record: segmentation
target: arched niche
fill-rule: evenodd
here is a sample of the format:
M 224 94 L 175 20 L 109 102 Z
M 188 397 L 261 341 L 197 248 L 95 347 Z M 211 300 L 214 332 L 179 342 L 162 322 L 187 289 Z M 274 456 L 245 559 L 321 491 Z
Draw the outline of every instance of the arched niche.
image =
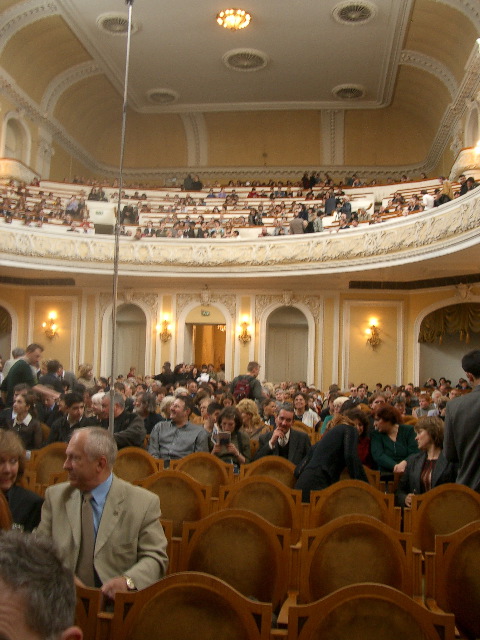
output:
M 3 120 L 2 133 L 1 156 L 21 161 L 27 166 L 30 164 L 31 142 L 31 135 L 28 128 L 16 112 L 8 112 Z
M 118 304 L 116 318 L 117 322 L 116 343 L 116 370 L 115 375 L 121 374 L 126 375 L 131 366 L 135 367 L 138 375 L 152 375 L 150 351 L 150 346 L 147 342 L 147 335 L 151 334 L 152 323 L 147 311 L 139 305 L 130 303 Z M 103 321 L 101 367 L 102 375 L 109 376 L 111 365 L 112 323 L 112 307 L 111 304 L 105 313 Z
M 480 349 L 480 296 L 473 296 L 468 301 L 460 302 L 458 298 L 453 298 L 431 306 L 418 317 L 415 324 L 416 348 L 416 370 L 414 378 L 415 383 L 421 385 L 430 377 L 437 378 L 443 376 L 451 380 L 454 386 L 460 377 L 464 377 L 461 362 L 463 355 L 472 349 Z M 461 335 L 459 328 L 463 325 L 462 318 L 471 313 L 476 317 L 470 325 L 469 340 L 466 335 Z M 443 331 L 439 331 L 439 324 L 441 316 L 445 317 Z
M 311 342 L 313 338 L 313 329 L 309 325 L 309 321 L 304 311 L 295 306 L 279 306 L 271 311 L 265 318 L 265 348 L 264 363 L 265 379 L 275 383 L 285 380 L 294 381 L 304 380 L 308 383 L 312 383 L 313 363 L 313 348 Z

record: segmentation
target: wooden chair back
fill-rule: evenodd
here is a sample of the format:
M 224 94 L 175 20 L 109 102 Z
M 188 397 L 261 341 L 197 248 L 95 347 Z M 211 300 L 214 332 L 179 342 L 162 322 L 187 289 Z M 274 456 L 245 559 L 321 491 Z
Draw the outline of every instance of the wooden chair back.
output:
M 334 519 L 344 515 L 359 514 L 371 516 L 400 531 L 401 521 L 401 509 L 394 506 L 394 495 L 382 493 L 371 485 L 361 481 L 348 479 L 337 482 L 323 491 L 311 491 L 310 500 L 309 528 L 319 527 Z
M 396 532 L 389 526 L 370 516 L 360 515 L 347 515 L 335 519 L 321 527 L 315 529 L 303 530 L 301 536 L 299 593 L 302 602 L 312 602 L 350 584 L 369 582 L 374 582 L 391 586 L 411 596 L 413 595 L 413 555 L 410 535 Z
M 184 523 L 179 571 L 199 571 L 213 575 L 225 581 L 245 596 L 259 601 L 272 603 L 275 610 L 286 594 L 288 582 L 288 570 L 290 558 L 290 530 L 274 526 L 256 514 L 243 510 L 226 509 L 194 523 Z
M 404 509 L 404 530 L 412 532 L 414 546 L 424 551 L 433 551 L 435 547 L 435 536 L 449 534 L 474 521 L 480 519 L 480 494 L 465 486 L 458 484 L 443 484 L 422 495 L 413 495 L 411 509 Z
M 205 452 L 197 452 L 187 456 L 184 458 L 175 462 L 171 467 L 187 474 L 202 484 L 211 486 L 212 497 L 218 497 L 220 486 L 228 484 L 234 481 L 233 465 L 225 463 L 216 456 Z
M 272 456 L 266 456 L 246 465 L 241 466 L 239 475 L 240 479 L 260 475 L 270 477 L 293 489 L 295 485 L 296 480 L 293 474 L 295 467 L 293 463 L 283 457 L 271 455 Z
M 116 476 L 130 483 L 140 480 L 158 472 L 159 468 L 157 460 L 146 451 L 138 447 L 131 446 L 123 448 L 119 450 L 113 469 Z
M 24 477 L 24 486 L 31 490 L 35 491 L 41 495 L 44 495 L 46 487 L 53 484 L 54 475 L 62 472 L 64 463 L 66 458 L 66 453 L 67 444 L 62 442 L 56 442 L 35 451 L 35 455 L 32 456 L 25 470 Z
M 445 611 L 455 614 L 456 625 L 462 634 L 470 638 L 480 638 L 480 519 L 450 534 L 444 535 L 437 535 L 435 539 L 435 553 L 433 557 L 433 571 L 427 570 L 427 605 L 431 594 L 439 607 Z
M 83 632 L 83 636 L 84 640 L 96 640 L 97 635 L 98 615 L 101 609 L 103 598 L 101 591 L 97 589 L 76 585 L 76 601 L 75 624 L 81 628 Z
M 404 594 L 389 586 L 369 583 L 348 586 L 340 589 L 322 599 L 310 604 L 293 606 L 289 609 L 288 630 L 288 640 L 323 640 L 329 638 L 355 638 L 355 640 L 407 640 L 455 640 L 454 619 L 452 615 L 434 613 L 421 606 Z
M 269 640 L 270 634 L 272 606 L 264 602 L 256 602 L 243 596 L 224 581 L 210 575 L 194 572 L 170 575 L 149 587 L 138 592 L 121 592 L 116 594 L 112 627 L 112 637 L 116 640 L 210 640 L 215 637 L 224 640 Z
M 2 490 L 0 493 L 0 530 L 6 530 L 11 529 L 13 520 L 12 521 L 12 517 L 7 500 L 4 495 Z
M 211 512 L 211 487 L 201 484 L 186 474 L 179 471 L 163 470 L 135 483 L 140 486 L 159 495 L 162 519 L 171 520 L 173 524 L 173 536 L 182 536 L 182 527 L 184 521 L 192 522 L 204 518 Z
M 218 511 L 225 508 L 246 509 L 259 515 L 275 526 L 291 529 L 293 543 L 298 540 L 302 526 L 302 494 L 300 490 L 291 489 L 274 478 L 254 475 L 246 478 L 233 485 L 221 487 L 218 506 Z

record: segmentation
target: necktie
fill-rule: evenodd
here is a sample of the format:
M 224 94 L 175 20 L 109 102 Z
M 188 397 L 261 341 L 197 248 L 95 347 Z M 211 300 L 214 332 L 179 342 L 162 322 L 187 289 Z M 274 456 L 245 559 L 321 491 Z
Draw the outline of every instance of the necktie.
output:
M 77 565 L 76 574 L 85 585 L 91 587 L 95 587 L 93 559 L 94 557 L 95 535 L 94 530 L 93 511 L 91 502 L 92 496 L 90 492 L 84 492 L 81 511 L 81 539 L 80 550 Z

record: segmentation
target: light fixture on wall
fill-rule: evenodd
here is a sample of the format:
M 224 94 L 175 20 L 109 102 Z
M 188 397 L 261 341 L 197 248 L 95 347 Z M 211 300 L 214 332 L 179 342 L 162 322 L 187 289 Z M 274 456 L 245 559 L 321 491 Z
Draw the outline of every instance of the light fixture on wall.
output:
M 240 324 L 240 332 L 237 338 L 245 345 L 250 342 L 252 337 L 250 331 L 251 329 L 248 316 L 243 316 L 242 321 Z
M 45 335 L 50 339 L 52 339 L 58 335 L 58 325 L 56 322 L 57 318 L 57 314 L 54 310 L 48 313 L 48 319 L 42 323 L 42 325 Z
M 368 345 L 375 351 L 382 341 L 380 337 L 378 326 L 378 318 L 370 318 L 369 322 L 370 326 L 366 330 L 365 332 L 368 337 L 366 343 Z
M 170 321 L 169 316 L 165 315 L 162 320 L 161 324 L 157 324 L 156 328 L 160 338 L 161 342 L 168 342 L 172 337 Z
M 225 28 L 233 31 L 240 30 L 248 26 L 251 20 L 251 15 L 243 9 L 225 9 L 217 14 L 216 19 L 217 23 Z

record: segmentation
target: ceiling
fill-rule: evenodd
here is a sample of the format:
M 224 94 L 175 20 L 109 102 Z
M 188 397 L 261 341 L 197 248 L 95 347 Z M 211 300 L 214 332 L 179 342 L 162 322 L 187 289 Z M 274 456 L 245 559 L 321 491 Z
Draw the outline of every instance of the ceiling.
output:
M 366 92 L 361 105 L 376 107 L 388 104 L 391 98 L 400 55 L 414 0 L 339 1 L 335 0 L 277 0 L 273 3 L 257 0 L 246 0 L 241 6 L 251 13 L 252 21 L 246 29 L 234 32 L 219 26 L 214 19 L 218 11 L 228 7 L 217 0 L 162 2 L 155 0 L 142 0 L 132 4 L 132 23 L 138 29 L 132 34 L 131 45 L 129 96 L 132 104 L 141 111 L 156 110 L 147 97 L 151 89 L 167 89 L 177 96 L 173 109 L 214 110 L 265 108 L 327 108 L 339 103 L 332 92 L 339 84 L 358 85 Z M 98 25 L 99 18 L 111 15 L 128 16 L 127 5 L 117 0 L 58 0 L 58 5 L 69 24 L 93 57 L 101 63 L 113 84 L 119 89 L 123 87 L 126 44 L 126 37 L 102 33 Z M 265 55 L 266 66 L 258 71 L 239 71 L 228 68 L 223 61 L 224 55 L 234 50 L 255 51 Z M 347 18 L 372 16 L 359 24 L 338 21 L 336 17 L 342 9 Z
M 234 147 L 239 166 L 261 167 L 268 151 L 268 166 L 350 165 L 354 167 L 390 165 L 434 171 L 467 107 L 467 101 L 480 89 L 479 56 L 475 40 L 480 34 L 479 3 L 457 0 L 248 0 L 241 6 L 253 15 L 249 27 L 234 33 L 216 24 L 216 13 L 230 6 L 217 0 L 136 0 L 131 6 L 123 0 L 0 0 L 0 89 L 14 105 L 45 125 L 52 137 L 87 167 L 107 176 L 116 166 L 128 37 L 107 32 L 100 27 L 106 17 L 126 23 L 130 6 L 134 28 L 131 39 L 128 90 L 129 115 L 127 168 L 149 170 L 196 166 L 229 167 L 230 149 Z M 377 139 L 386 140 L 377 155 L 355 151 Z M 239 128 L 246 136 L 255 116 L 254 131 L 261 130 L 266 142 L 236 136 Z M 239 144 L 257 145 L 258 153 L 238 156 Z M 353 98 L 342 97 L 336 91 L 343 87 L 358 94 Z M 282 157 L 282 142 L 289 137 L 290 157 Z M 244 70 L 251 60 L 263 61 L 259 70 Z M 395 131 L 410 143 L 395 148 Z M 233 52 L 242 70 L 230 68 Z M 368 16 L 364 21 L 351 23 L 352 16 Z M 303 141 L 310 130 L 313 139 Z M 271 112 L 260 121 L 261 112 Z

